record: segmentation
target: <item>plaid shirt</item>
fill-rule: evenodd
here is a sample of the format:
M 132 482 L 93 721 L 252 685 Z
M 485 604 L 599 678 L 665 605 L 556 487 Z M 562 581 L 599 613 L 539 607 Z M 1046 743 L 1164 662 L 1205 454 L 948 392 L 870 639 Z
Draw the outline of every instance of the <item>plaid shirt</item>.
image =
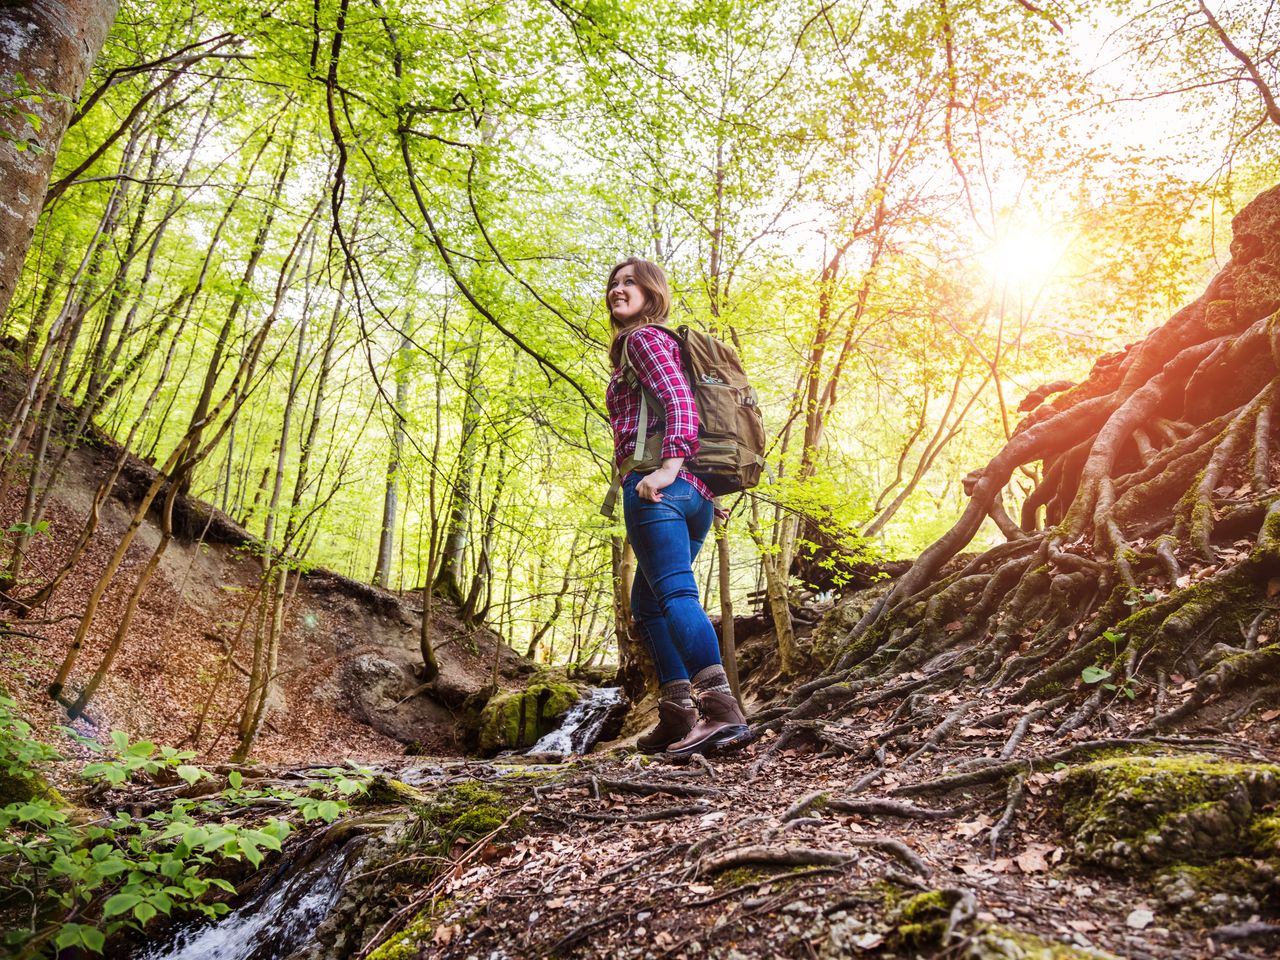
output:
M 662 405 L 662 409 L 648 409 L 647 436 L 663 434 L 662 458 L 684 457 L 687 461 L 698 452 L 698 416 L 694 397 L 682 368 L 679 344 L 670 333 L 653 327 L 643 327 L 628 335 L 625 347 L 630 364 L 640 382 Z M 619 468 L 635 449 L 642 389 L 629 383 L 621 368 L 614 371 L 606 392 L 606 402 L 615 444 L 615 463 Z M 715 499 L 706 485 L 683 467 L 677 477 L 687 480 L 706 500 Z

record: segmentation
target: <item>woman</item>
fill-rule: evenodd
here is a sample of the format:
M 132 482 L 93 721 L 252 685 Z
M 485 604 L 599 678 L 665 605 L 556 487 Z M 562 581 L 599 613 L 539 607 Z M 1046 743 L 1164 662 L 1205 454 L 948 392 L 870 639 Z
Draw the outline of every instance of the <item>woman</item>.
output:
M 659 683 L 658 724 L 636 742 L 642 752 L 664 752 L 677 757 L 745 744 L 750 736 L 740 707 L 732 694 L 720 657 L 716 634 L 702 607 L 691 565 L 712 524 L 715 508 L 710 490 L 683 466 L 698 450 L 698 418 L 694 398 L 681 366 L 679 343 L 663 326 L 669 313 L 670 295 L 666 276 L 658 265 L 633 256 L 612 268 L 605 291 L 613 333 L 610 354 L 614 369 L 606 395 L 615 446 L 615 465 L 621 472 L 645 454 L 635 449 L 644 399 L 646 436 L 661 436 L 661 465 L 647 472 L 632 470 L 622 479 L 623 520 L 639 566 L 632 590 L 632 611 L 656 667 Z

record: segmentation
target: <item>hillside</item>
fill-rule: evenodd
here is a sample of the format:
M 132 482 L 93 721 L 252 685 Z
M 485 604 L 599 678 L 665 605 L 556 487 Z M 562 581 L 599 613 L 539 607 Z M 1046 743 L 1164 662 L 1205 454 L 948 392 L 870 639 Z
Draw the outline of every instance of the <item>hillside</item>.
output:
M 443 600 L 436 603 L 431 630 L 442 674 L 428 690 L 419 689 L 421 593 L 404 598 L 316 567 L 305 572 L 289 604 L 279 663 L 279 684 L 253 755 L 264 761 L 298 764 L 400 756 L 408 750 L 437 754 L 460 753 L 475 737 L 476 696 L 488 691 L 497 655 L 500 686 L 518 686 L 533 668 L 486 629 L 466 629 Z M 199 500 L 182 498 L 175 509 L 176 536 L 146 592 L 116 665 L 75 730 L 94 737 L 116 728 L 130 736 L 195 749 L 206 763 L 225 757 L 234 745 L 234 726 L 245 692 L 251 630 L 240 629 L 261 573 L 253 538 L 230 518 Z M 0 667 L 0 680 L 46 734 L 67 717 L 44 693 L 74 634 L 83 603 L 125 527 L 132 509 L 156 472 L 131 456 L 113 491 L 87 553 L 46 607 L 9 622 Z M 49 530 L 31 541 L 27 568 L 33 577 L 57 569 L 82 527 L 99 482 L 109 474 L 118 449 L 100 434 L 71 453 L 46 516 Z M 109 592 L 81 657 L 81 668 L 91 670 L 106 638 L 102 635 L 120 616 L 132 582 L 160 536 L 154 521 L 142 528 Z M 7 528 L 20 509 L 24 490 L 17 488 L 0 504 L 0 522 Z M 8 404 L 18 387 L 13 366 L 5 365 L 4 402 Z

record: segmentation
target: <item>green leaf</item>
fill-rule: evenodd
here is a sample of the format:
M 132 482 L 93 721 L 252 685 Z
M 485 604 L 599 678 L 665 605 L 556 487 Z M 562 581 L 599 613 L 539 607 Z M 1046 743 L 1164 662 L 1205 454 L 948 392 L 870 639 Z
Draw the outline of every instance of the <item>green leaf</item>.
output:
M 202 776 L 209 776 L 206 772 L 197 767 L 185 764 L 180 764 L 176 769 L 177 775 L 189 785 L 194 785 Z
M 1112 676 L 1111 671 L 1096 665 L 1092 665 L 1083 669 L 1081 673 L 1081 679 L 1086 684 L 1095 684 Z
M 253 843 L 253 842 L 242 836 L 237 841 L 240 849 L 252 865 L 256 868 L 261 864 L 264 858 L 262 854 Z
M 239 770 L 233 770 L 228 775 L 228 782 L 233 788 L 238 789 L 242 786 L 243 778 Z
M 147 923 L 151 919 L 157 914 L 157 909 L 150 903 L 145 901 L 136 905 L 133 912 L 136 919 L 143 924 Z
M 96 928 L 84 924 L 66 923 L 60 928 L 55 940 L 55 945 L 60 949 L 82 946 L 95 953 L 101 953 L 105 945 L 105 935 Z
M 103 908 L 103 917 L 111 917 L 126 912 L 142 901 L 140 894 L 122 892 L 114 895 L 107 900 Z
M 116 730 L 110 731 L 110 739 L 117 752 L 123 753 L 128 749 L 129 743 L 127 734 L 122 731 Z

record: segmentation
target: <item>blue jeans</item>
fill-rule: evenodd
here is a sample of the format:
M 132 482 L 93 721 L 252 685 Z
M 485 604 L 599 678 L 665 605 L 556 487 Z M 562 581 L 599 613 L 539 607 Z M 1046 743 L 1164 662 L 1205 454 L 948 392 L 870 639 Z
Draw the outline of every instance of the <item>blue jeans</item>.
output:
M 692 678 L 705 667 L 721 664 L 716 633 L 701 605 L 692 566 L 713 521 L 714 505 L 682 478 L 662 490 L 662 500 L 656 503 L 639 497 L 635 489 L 642 476 L 632 473 L 623 482 L 623 512 L 628 538 L 634 550 L 638 568 L 631 594 L 632 612 L 654 662 L 660 684 Z

